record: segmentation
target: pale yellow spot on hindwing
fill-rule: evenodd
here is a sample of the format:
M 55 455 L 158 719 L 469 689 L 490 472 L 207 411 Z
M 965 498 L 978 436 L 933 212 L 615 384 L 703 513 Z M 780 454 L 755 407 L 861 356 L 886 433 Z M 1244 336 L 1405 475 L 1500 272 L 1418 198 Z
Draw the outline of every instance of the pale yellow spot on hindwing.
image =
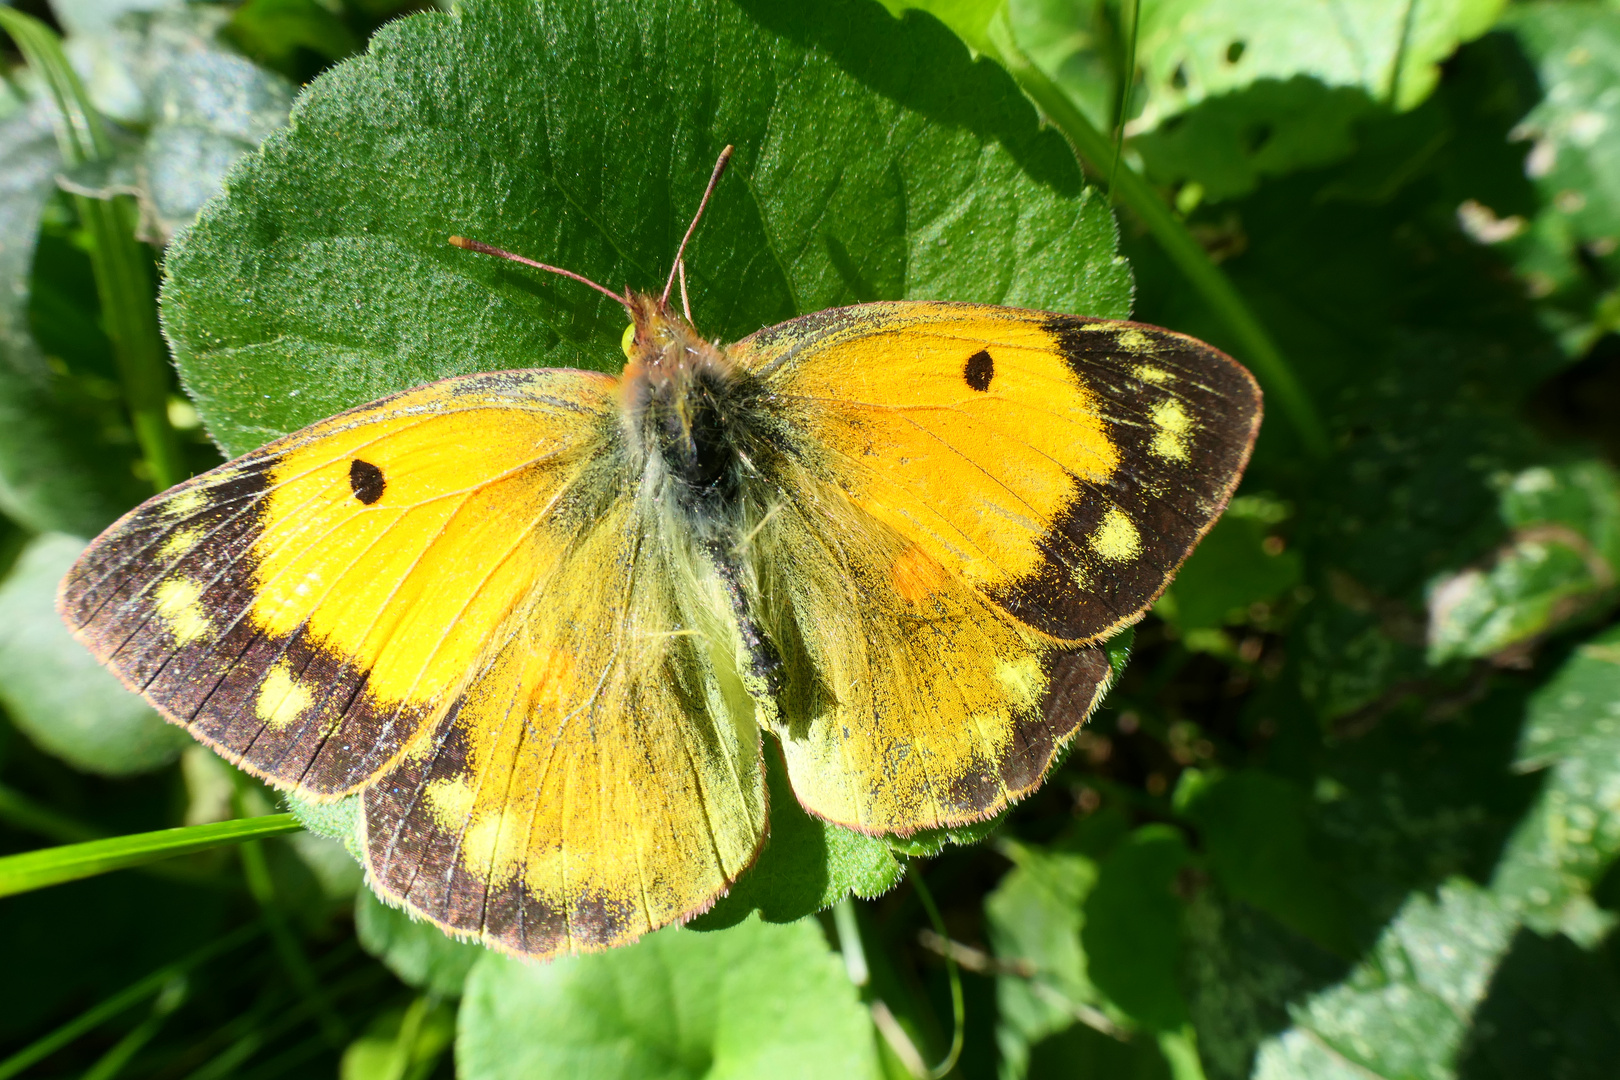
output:
M 279 663 L 271 668 L 260 688 L 255 701 L 255 715 L 273 730 L 285 727 L 296 721 L 313 703 L 313 694 L 311 690 L 298 682 L 284 663 Z
M 1141 541 L 1137 528 L 1123 511 L 1116 507 L 1109 510 L 1090 538 L 1091 547 L 1101 556 L 1111 561 L 1124 561 L 1136 558 L 1141 553 Z
M 209 634 L 211 625 L 199 601 L 204 589 L 196 582 L 181 577 L 162 582 L 154 592 L 156 612 L 174 635 L 177 645 L 187 645 Z
M 425 797 L 435 822 L 442 827 L 454 831 L 458 830 L 473 814 L 476 804 L 476 793 L 470 783 L 463 778 L 448 777 L 432 781 L 425 789 Z
M 1193 427 L 1192 419 L 1178 400 L 1172 399 L 1154 404 L 1150 411 L 1150 419 L 1154 429 L 1152 452 L 1161 458 L 1184 462 L 1189 460 L 1188 437 Z
M 1032 653 L 1015 660 L 998 662 L 995 672 L 998 682 L 1006 689 L 1014 712 L 1020 712 L 1037 707 L 1045 695 L 1048 681 L 1043 673 L 1039 656 Z
M 1141 364 L 1133 367 L 1132 372 L 1140 381 L 1160 385 L 1173 381 L 1174 376 L 1170 372 L 1158 367 L 1147 364 Z
M 207 504 L 208 498 L 206 491 L 201 488 L 192 488 L 173 497 L 163 504 L 163 514 L 172 519 L 183 518 L 201 509 Z

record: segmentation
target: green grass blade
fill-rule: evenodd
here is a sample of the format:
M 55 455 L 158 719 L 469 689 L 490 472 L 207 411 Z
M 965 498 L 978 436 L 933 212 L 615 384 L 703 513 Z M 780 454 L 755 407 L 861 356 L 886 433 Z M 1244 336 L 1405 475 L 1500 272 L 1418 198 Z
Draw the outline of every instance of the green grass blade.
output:
M 168 374 L 165 349 L 159 334 L 149 260 L 143 247 L 134 237 L 134 201 L 126 195 L 106 201 L 79 196 L 74 199 L 81 220 L 93 239 L 91 261 L 108 336 L 112 339 L 131 421 L 155 487 L 163 491 L 187 476 L 177 437 L 167 415 Z M 49 89 L 61 115 L 58 138 L 65 164 L 71 167 L 107 160 L 114 153 L 105 126 L 64 54 L 58 37 L 43 22 L 10 8 L 0 7 L 0 28 L 11 34 L 24 58 Z
M 9 1080 L 114 1017 L 163 990 L 175 978 L 249 941 L 265 930 L 263 923 L 254 923 L 235 931 L 152 973 L 0 1062 L 0 1080 Z
M 1287 420 L 1308 453 L 1319 460 L 1330 455 L 1331 445 L 1325 424 L 1282 353 L 1227 276 L 1216 265 L 1145 179 L 1128 165 L 1121 164 L 1114 179 L 1113 196 L 1136 212 L 1166 253 L 1228 326 L 1238 343 L 1240 358 L 1251 367 L 1269 398 Z M 1013 43 L 1010 32 L 998 34 L 1001 59 L 1024 91 L 1067 138 L 1094 173 L 1106 176 L 1113 149 L 1110 139 Z
M 7 896 L 227 844 L 298 831 L 303 828 L 294 815 L 287 813 L 196 826 L 167 829 L 39 850 L 0 858 L 0 897 Z

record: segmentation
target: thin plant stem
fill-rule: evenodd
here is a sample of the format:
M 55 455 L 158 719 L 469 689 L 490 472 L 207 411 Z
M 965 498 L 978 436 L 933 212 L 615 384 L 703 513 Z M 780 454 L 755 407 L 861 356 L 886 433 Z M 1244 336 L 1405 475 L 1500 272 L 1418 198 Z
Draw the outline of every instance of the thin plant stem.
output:
M 1227 276 L 1217 266 L 1146 180 L 1126 163 L 1118 169 L 1112 192 L 1113 199 L 1133 209 L 1165 252 L 1235 337 L 1241 358 L 1247 362 L 1308 454 L 1319 461 L 1331 455 L 1331 442 L 1325 425 L 1285 357 Z M 1096 173 L 1102 174 L 1111 156 L 1111 142 L 1072 101 L 1017 45 L 1010 32 L 993 22 L 1000 58 L 1018 84 L 1047 117 L 1068 139 L 1079 158 Z
M 8 1080 L 60 1050 L 107 1021 L 133 1007 L 152 995 L 160 993 L 176 978 L 184 975 L 201 965 L 248 942 L 266 929 L 262 922 L 255 922 L 239 929 L 154 972 L 88 1010 L 0 1062 L 0 1080 Z
M 1131 95 L 1135 84 L 1136 57 L 1140 12 L 1140 0 L 1129 0 L 1128 5 L 1122 5 L 1122 13 L 1129 7 L 1129 25 L 1123 62 L 1120 69 L 1119 90 L 1115 119 L 1113 155 L 1108 184 L 1109 197 L 1113 198 L 1114 185 L 1123 151 L 1124 132 Z
M 167 410 L 169 373 L 157 319 L 149 256 L 134 235 L 135 205 L 128 195 L 108 199 L 74 196 L 78 218 L 93 239 L 90 256 L 106 329 L 113 345 L 131 423 L 155 488 L 161 491 L 183 480 L 188 473 Z M 58 143 L 65 165 L 75 167 L 108 161 L 114 153 L 106 128 L 62 50 L 57 34 L 39 20 L 10 8 L 0 6 L 0 27 L 11 35 L 25 59 L 50 92 L 59 114 Z
M 953 1020 L 953 1033 L 949 1051 L 941 1063 L 929 1070 L 929 1080 L 941 1080 L 955 1068 L 963 1048 L 965 1036 L 965 1004 L 959 966 L 950 951 L 946 950 L 944 957 L 951 991 Z M 922 873 L 912 864 L 908 864 L 908 875 L 937 935 L 943 940 L 949 940 L 946 927 Z
M 1157 1039 L 1159 1048 L 1169 1067 L 1172 1080 L 1207 1080 L 1197 1048 L 1195 1030 L 1189 1022 L 1177 1030 L 1158 1032 Z

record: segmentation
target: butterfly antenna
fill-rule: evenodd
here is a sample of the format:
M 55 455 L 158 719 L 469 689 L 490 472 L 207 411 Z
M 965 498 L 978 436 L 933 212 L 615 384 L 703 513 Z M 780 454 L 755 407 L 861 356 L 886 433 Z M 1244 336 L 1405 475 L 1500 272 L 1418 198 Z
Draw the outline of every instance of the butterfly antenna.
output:
M 632 307 L 628 294 L 617 294 L 592 280 L 572 271 L 533 260 L 478 241 L 460 236 L 452 235 L 447 239 L 450 244 L 459 248 L 504 259 L 569 278 L 587 285 L 607 296 L 628 309 Z
M 694 232 L 704 212 L 712 194 L 733 153 L 733 146 L 727 145 L 720 153 L 699 206 L 679 246 L 661 298 L 661 303 L 667 303 L 678 273 L 681 271 L 684 251 Z
M 681 297 L 684 314 L 688 322 L 692 322 L 692 313 L 690 305 L 685 270 L 684 259 L 677 262 L 679 273 L 679 278 Z

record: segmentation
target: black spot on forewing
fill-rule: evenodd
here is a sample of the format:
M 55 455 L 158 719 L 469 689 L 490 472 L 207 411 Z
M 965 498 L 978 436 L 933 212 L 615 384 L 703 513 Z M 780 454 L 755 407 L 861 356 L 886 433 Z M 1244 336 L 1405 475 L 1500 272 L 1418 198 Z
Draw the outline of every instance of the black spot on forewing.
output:
M 971 389 L 982 392 L 987 391 L 994 375 L 994 362 L 987 350 L 980 350 L 971 356 L 967 361 L 964 368 L 964 379 Z
M 63 583 L 60 601 L 64 618 L 96 656 L 173 721 L 258 774 L 322 794 L 348 790 L 371 776 L 416 729 L 422 718 L 378 703 L 365 692 L 366 673 L 298 630 L 286 635 L 267 635 L 251 618 L 257 566 L 254 550 L 277 458 L 264 455 L 238 460 L 160 496 L 134 510 L 87 549 Z M 271 674 L 305 703 L 303 709 L 286 709 L 272 726 L 262 714 L 286 694 L 261 695 Z M 177 585 L 183 588 L 188 632 L 177 634 L 173 601 Z
M 1064 359 L 1095 398 L 1108 437 L 1120 452 L 1119 466 L 1103 485 L 1075 479 L 1073 498 L 1040 543 L 1044 558 L 1034 572 L 991 597 L 1012 614 L 1044 632 L 1073 640 L 1092 639 L 1136 618 L 1163 591 L 1177 569 L 1224 508 L 1246 464 L 1260 420 L 1260 393 L 1250 374 L 1225 354 L 1200 342 L 1153 327 L 1053 315 L 1042 327 L 1055 334 Z M 1125 515 L 1137 545 L 1129 558 L 1102 556 L 1092 542 L 1113 510 Z M 1120 337 L 1128 332 L 1132 348 L 1121 345 Z M 1166 426 L 1166 415 L 1177 418 L 1173 429 Z
M 351 488 L 357 500 L 365 505 L 371 505 L 381 499 L 386 487 L 386 482 L 381 469 L 372 463 L 356 458 L 350 462 L 349 477 Z

